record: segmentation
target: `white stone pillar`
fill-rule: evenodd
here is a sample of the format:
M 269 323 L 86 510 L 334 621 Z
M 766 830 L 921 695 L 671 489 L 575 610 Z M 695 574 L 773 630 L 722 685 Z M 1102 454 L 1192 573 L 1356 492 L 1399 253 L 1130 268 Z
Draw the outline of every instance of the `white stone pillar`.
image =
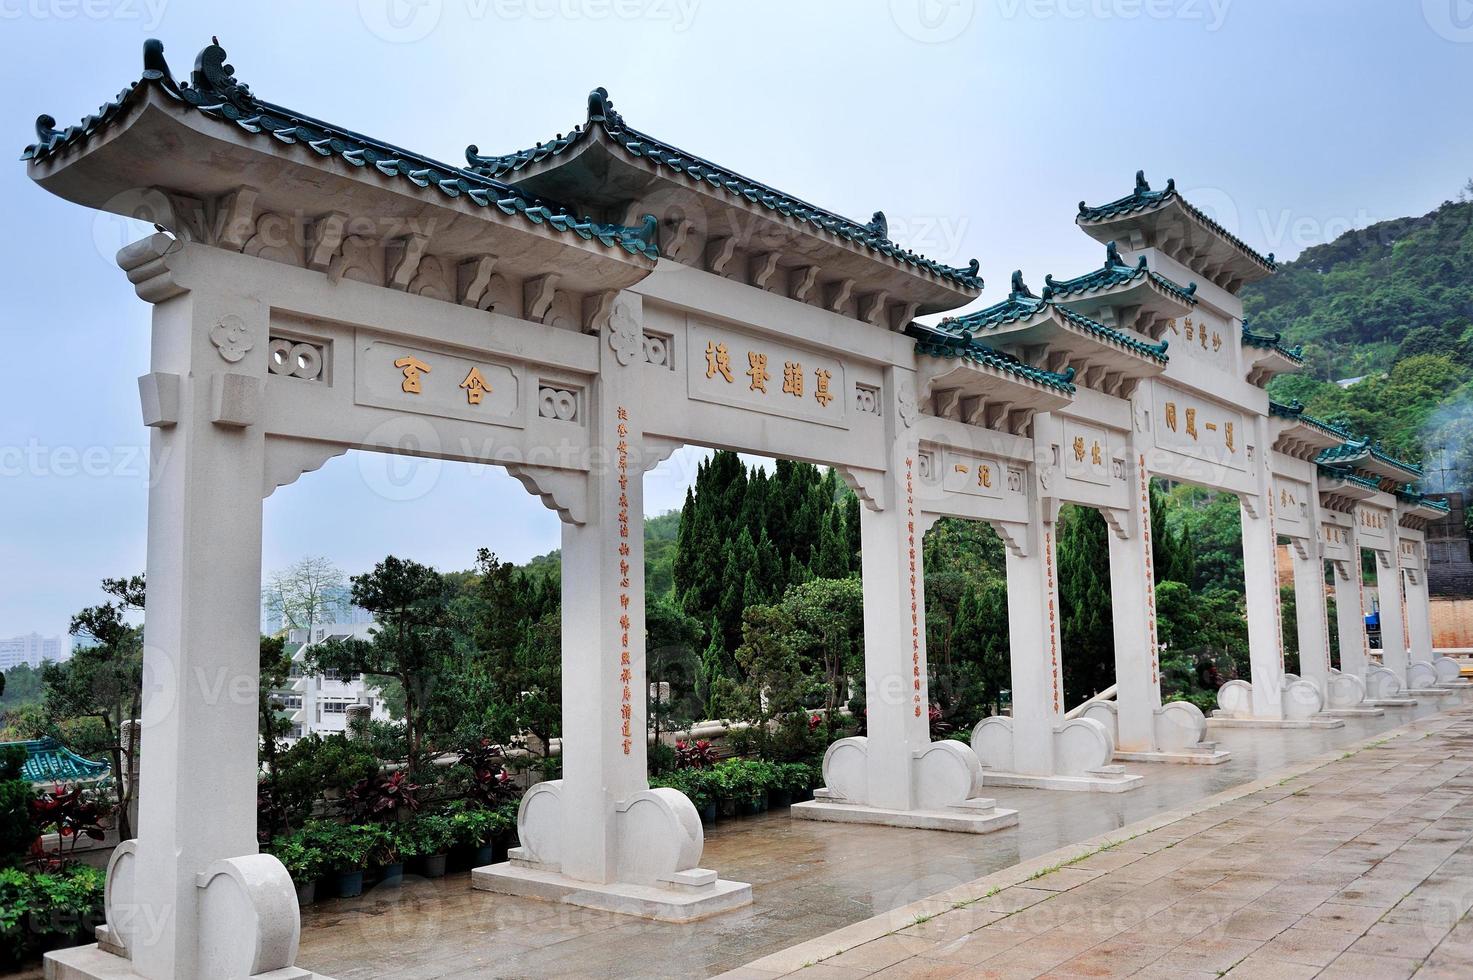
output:
M 1366 680 L 1369 665 L 1368 642 L 1365 625 L 1365 603 L 1361 551 L 1357 532 L 1353 525 L 1345 529 L 1349 536 L 1349 560 L 1333 563 L 1336 605 L 1336 625 L 1340 654 L 1340 670 Z
M 902 440 L 897 447 L 883 511 L 861 507 L 861 542 L 864 607 L 867 746 L 866 786 L 869 806 L 895 810 L 915 809 L 913 770 L 914 754 L 930 745 L 924 597 L 923 538 L 928 522 L 922 518 L 916 501 L 917 463 L 916 446 Z
M 140 771 L 139 825 L 130 901 L 111 908 L 109 926 L 125 942 L 135 972 L 152 980 L 199 977 L 199 874 L 218 860 L 256 854 L 257 720 L 264 438 L 257 420 L 267 368 L 268 315 L 264 305 L 216 290 L 186 292 L 171 283 L 163 291 L 182 290 L 154 306 L 150 376 L 144 379 L 145 421 L 150 424 L 151 479 L 148 503 L 147 578 L 141 753 L 148 763 Z M 161 235 L 123 250 L 118 259 L 143 294 L 142 279 L 162 263 L 143 252 L 178 249 Z
M 1054 511 L 1052 501 L 1034 501 L 1030 524 L 1020 527 L 1020 541 L 1009 541 L 1006 555 L 1012 696 L 1012 728 L 1015 772 L 1051 776 L 1054 772 L 1055 729 L 1062 723 L 1064 714 L 1060 642 Z
M 1407 685 L 1408 655 L 1402 591 L 1402 574 L 1394 551 L 1376 551 L 1377 586 L 1379 603 L 1382 661 L 1382 666 L 1390 670 L 1403 685 Z
M 1328 697 L 1329 684 L 1328 613 L 1325 593 L 1324 566 L 1318 539 L 1294 541 L 1292 547 L 1297 635 L 1301 676 L 1315 684 L 1322 696 Z
M 1404 570 L 1403 575 L 1406 600 L 1406 616 L 1407 630 L 1410 642 L 1408 654 L 1410 662 L 1432 662 L 1434 658 L 1430 614 L 1430 596 L 1426 574 L 1426 545 L 1418 541 L 1414 546 L 1416 550 L 1416 567 Z
M 604 366 L 588 409 L 593 454 L 584 524 L 564 523 L 562 538 L 562 812 L 561 871 L 572 879 L 604 884 L 618 880 L 619 862 L 616 804 L 647 788 L 645 617 L 644 601 L 643 424 L 639 382 L 641 364 L 621 366 L 601 343 Z
M 1144 454 L 1137 451 L 1127 467 L 1133 505 L 1119 523 L 1123 534 L 1112 532 L 1109 536 L 1110 576 L 1117 691 L 1116 696 L 1118 731 L 1117 750 L 1129 752 L 1155 751 L 1155 716 L 1161 705 L 1150 504 L 1150 479 Z
M 1240 504 L 1244 558 L 1244 572 L 1252 693 L 1252 714 L 1259 718 L 1278 719 L 1283 717 L 1282 683 L 1284 674 L 1279 585 L 1276 558 L 1276 533 L 1274 529 L 1273 493 L 1266 489 L 1251 508 L 1246 502 Z

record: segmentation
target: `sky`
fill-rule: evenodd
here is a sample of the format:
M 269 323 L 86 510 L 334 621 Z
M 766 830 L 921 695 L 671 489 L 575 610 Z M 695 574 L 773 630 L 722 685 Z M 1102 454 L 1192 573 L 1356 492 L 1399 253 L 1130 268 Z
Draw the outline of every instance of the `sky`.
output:
M 1100 247 L 1072 225 L 1079 200 L 1097 203 L 1127 194 L 1140 167 L 1157 186 L 1174 176 L 1185 195 L 1257 249 L 1287 258 L 1356 226 L 1433 209 L 1473 177 L 1473 133 L 1466 101 L 1473 84 L 1473 2 L 1465 0 L 385 0 L 208 4 L 178 0 L 0 0 L 0 132 L 18 157 L 42 112 L 72 124 L 140 75 L 143 39 L 161 38 L 176 77 L 187 75 L 198 50 L 218 35 L 241 79 L 260 97 L 453 163 L 472 142 L 488 153 L 522 148 L 584 121 L 587 92 L 602 84 L 631 126 L 860 221 L 883 209 L 896 242 L 955 266 L 977 257 L 989 285 L 979 306 L 1001 297 L 1015 268 L 1036 286 L 1046 273 L 1075 276 L 1100 262 Z M 147 455 L 135 378 L 146 372 L 149 307 L 136 297 L 112 256 L 137 230 L 45 194 L 15 161 L 0 169 L 0 342 L 8 355 L 0 388 L 0 635 L 63 632 L 73 611 L 101 600 L 98 580 L 144 569 Z M 479 546 L 518 562 L 559 546 L 559 521 L 502 470 L 348 454 L 266 499 L 263 564 L 267 574 L 304 555 L 326 555 L 354 574 L 391 552 L 449 570 L 469 567 Z M 677 508 L 702 453 L 692 447 L 646 477 L 647 512 Z

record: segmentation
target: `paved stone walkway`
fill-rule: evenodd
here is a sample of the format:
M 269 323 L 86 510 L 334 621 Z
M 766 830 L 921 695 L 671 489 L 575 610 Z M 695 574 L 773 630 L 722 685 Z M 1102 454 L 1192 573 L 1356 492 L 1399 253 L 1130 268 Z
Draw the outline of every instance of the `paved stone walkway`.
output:
M 1295 766 L 1286 778 L 1260 781 L 983 878 L 755 961 L 723 976 L 728 980 L 887 978 L 1163 977 L 1186 978 L 1470 978 L 1473 973 L 1473 706 L 1463 705 L 1415 723 L 1389 737 L 1367 740 L 1338 757 Z

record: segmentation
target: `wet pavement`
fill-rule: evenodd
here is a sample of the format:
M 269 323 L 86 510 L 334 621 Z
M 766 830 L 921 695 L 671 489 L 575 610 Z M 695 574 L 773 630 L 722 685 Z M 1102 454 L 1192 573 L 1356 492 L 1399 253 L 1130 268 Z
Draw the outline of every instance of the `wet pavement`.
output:
M 304 910 L 300 965 L 340 980 L 381 977 L 414 980 L 441 977 L 709 977 L 1081 841 L 1196 802 L 1428 716 L 1456 701 L 1387 710 L 1385 717 L 1346 719 L 1345 728 L 1322 730 L 1214 730 L 1209 735 L 1234 754 L 1228 762 L 1213 766 L 1132 763 L 1125 769 L 1148 777 L 1142 788 L 1121 795 L 992 788 L 986 794 L 1021 813 L 1018 827 L 982 836 L 790 820 L 785 810 L 721 822 L 708 829 L 702 865 L 753 885 L 753 906 L 689 925 L 675 925 L 474 891 L 464 873 L 433 881 L 407 881 L 403 888 L 373 891 L 359 899 L 322 902 Z
M 955 978 L 982 980 L 1044 977 L 1257 978 L 1354 978 L 1444 980 L 1473 976 L 1473 753 L 1473 707 L 1463 705 L 1385 740 L 1368 740 L 1355 750 L 1287 770 L 1197 807 L 1177 811 L 953 889 L 738 968 L 720 980 Z

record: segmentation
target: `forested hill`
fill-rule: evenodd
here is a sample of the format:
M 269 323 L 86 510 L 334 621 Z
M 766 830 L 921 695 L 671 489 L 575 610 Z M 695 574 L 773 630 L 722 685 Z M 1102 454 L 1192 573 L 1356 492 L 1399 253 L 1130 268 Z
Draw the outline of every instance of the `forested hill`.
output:
M 1300 400 L 1316 416 L 1347 421 L 1354 430 L 1372 435 L 1396 453 L 1416 460 L 1447 447 L 1464 481 L 1473 473 L 1469 434 L 1473 390 L 1473 228 L 1473 184 L 1460 197 L 1421 217 L 1390 220 L 1346 233 L 1330 243 L 1309 248 L 1275 275 L 1244 289 L 1246 314 L 1255 331 L 1280 332 L 1287 344 L 1303 344 L 1306 363 L 1303 375 L 1277 378 L 1269 390 L 1278 401 Z M 1332 383 L 1348 377 L 1365 379 L 1344 389 Z

